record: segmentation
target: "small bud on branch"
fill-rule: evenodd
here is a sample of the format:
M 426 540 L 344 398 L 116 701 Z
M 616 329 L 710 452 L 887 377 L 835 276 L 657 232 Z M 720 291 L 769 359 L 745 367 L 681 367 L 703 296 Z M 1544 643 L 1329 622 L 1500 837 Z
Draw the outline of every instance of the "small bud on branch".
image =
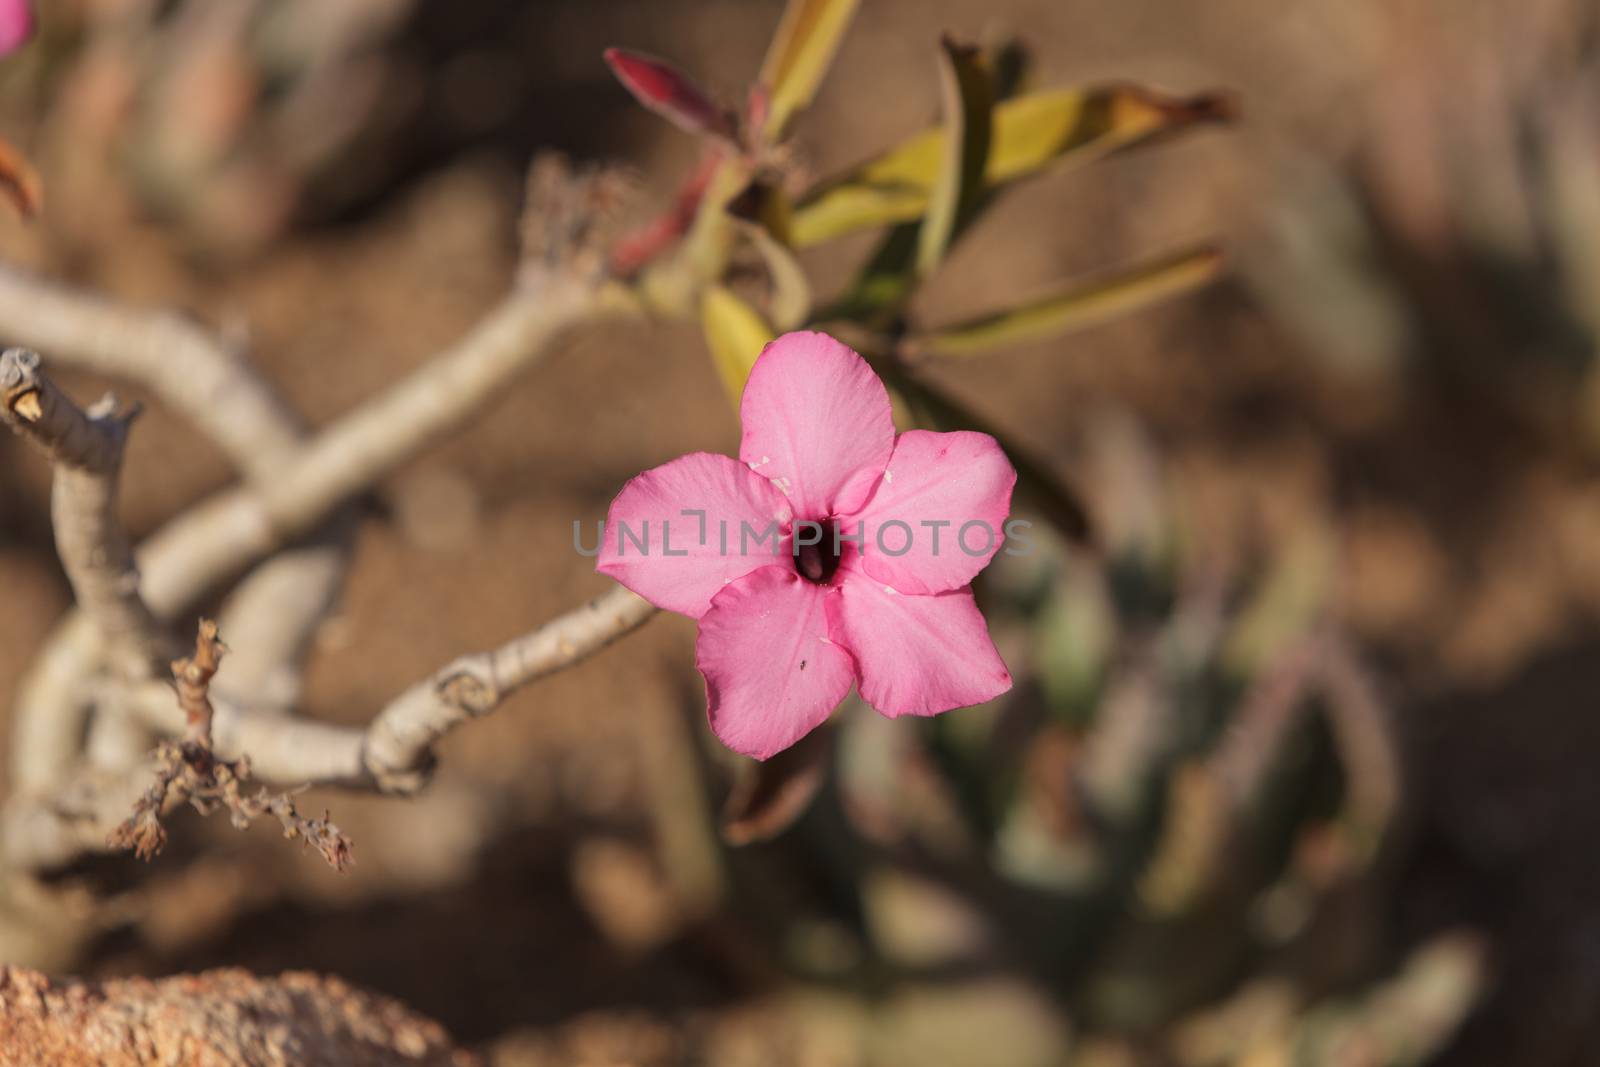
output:
M 728 113 L 719 107 L 684 73 L 663 60 L 640 53 L 609 47 L 603 57 L 620 82 L 645 107 L 667 119 L 684 131 L 696 135 L 707 135 L 731 139 L 735 136 L 734 124 Z

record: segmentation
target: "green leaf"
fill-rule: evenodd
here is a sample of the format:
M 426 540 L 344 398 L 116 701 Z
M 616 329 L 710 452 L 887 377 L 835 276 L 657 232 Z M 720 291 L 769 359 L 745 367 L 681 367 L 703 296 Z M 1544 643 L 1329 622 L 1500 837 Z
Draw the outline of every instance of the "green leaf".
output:
M 1032 175 L 1055 163 L 1087 163 L 1110 153 L 1198 123 L 1221 121 L 1232 115 L 1229 100 L 1213 93 L 1181 98 L 1128 84 L 1036 92 L 1003 102 L 994 108 L 992 133 L 984 174 L 985 185 L 993 187 Z M 796 208 L 793 243 L 798 247 L 808 247 L 858 230 L 914 220 L 924 214 L 947 151 L 945 128 L 939 126 L 917 135 L 880 156 L 813 189 Z
M 1202 285 L 1216 277 L 1223 261 L 1220 253 L 1214 248 L 1207 247 L 1180 253 L 1086 285 L 1079 285 L 1013 308 L 909 339 L 907 352 L 916 356 L 961 357 L 985 353 L 993 348 L 1049 338 L 1093 325 L 1163 298 Z
M 961 226 L 970 219 L 982 193 L 986 162 L 990 152 L 991 116 L 994 105 L 993 85 L 976 48 L 957 45 L 948 39 L 941 41 L 940 84 L 945 136 L 941 137 L 939 169 L 928 195 L 928 205 L 919 232 L 915 267 L 918 277 L 927 277 L 936 269 Z
M 888 328 L 894 312 L 908 300 L 915 286 L 916 278 L 912 270 L 919 240 L 918 226 L 909 223 L 896 226 L 885 235 L 875 252 L 849 287 L 837 300 L 815 316 L 816 321 L 849 320 L 880 328 Z
M 836 53 L 843 35 L 855 12 L 860 0 L 789 0 L 759 75 L 759 81 L 771 94 L 762 137 L 770 144 L 780 139 L 790 119 L 811 102 Z
M 763 349 L 774 337 L 774 331 L 760 313 L 728 289 L 720 285 L 710 285 L 703 290 L 701 302 L 702 327 L 716 367 L 733 404 L 737 407 L 749 372 Z

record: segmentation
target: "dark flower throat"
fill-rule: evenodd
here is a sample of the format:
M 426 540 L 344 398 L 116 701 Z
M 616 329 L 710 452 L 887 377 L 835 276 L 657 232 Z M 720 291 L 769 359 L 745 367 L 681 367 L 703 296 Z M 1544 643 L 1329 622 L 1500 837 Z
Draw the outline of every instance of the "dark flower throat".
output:
M 796 572 L 802 577 L 815 584 L 828 585 L 840 564 L 844 546 L 838 539 L 835 523 L 824 523 L 822 537 L 817 544 L 796 545 L 794 559 Z

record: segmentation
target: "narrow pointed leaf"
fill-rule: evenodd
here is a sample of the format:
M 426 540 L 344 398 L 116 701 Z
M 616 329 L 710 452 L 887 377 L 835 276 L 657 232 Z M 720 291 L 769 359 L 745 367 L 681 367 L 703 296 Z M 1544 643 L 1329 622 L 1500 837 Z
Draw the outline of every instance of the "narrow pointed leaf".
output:
M 729 116 L 687 75 L 666 61 L 641 53 L 608 47 L 602 55 L 617 78 L 641 104 L 690 134 L 732 137 L 733 130 Z
M 766 89 L 765 122 L 761 128 L 763 139 L 770 144 L 779 141 L 793 115 L 809 105 L 834 57 L 860 0 L 789 0 L 760 73 L 759 82 Z
M 994 108 L 992 136 L 985 171 L 985 184 L 994 187 L 1029 176 L 1057 163 L 1086 163 L 1116 150 L 1147 142 L 1157 135 L 1228 118 L 1232 110 L 1226 98 L 1213 94 L 1179 98 L 1129 84 L 1037 92 L 1005 101 Z M 799 202 L 794 222 L 794 243 L 803 248 L 862 229 L 915 220 L 927 210 L 928 200 L 946 152 L 944 128 L 937 127 L 917 135 L 842 176 L 823 183 Z
M 670 207 L 643 225 L 622 235 L 612 247 L 609 257 L 612 272 L 620 277 L 632 277 L 682 239 L 694 223 L 710 182 L 721 165 L 719 153 L 708 152 L 694 171 L 679 189 Z
M 746 379 L 765 345 L 774 339 L 775 334 L 768 322 L 752 307 L 725 287 L 713 284 L 705 289 L 701 302 L 702 327 L 719 375 L 735 407 L 739 404 Z
M 1090 326 L 1215 279 L 1223 261 L 1217 249 L 1207 247 L 1174 255 L 1086 285 L 1080 285 L 1013 308 L 911 339 L 907 350 L 916 356 L 957 357 L 981 354 L 997 347 L 1047 339 Z
M 927 277 L 936 269 L 959 228 L 970 218 L 981 196 L 991 139 L 991 113 L 994 107 L 992 82 L 975 48 L 957 45 L 947 39 L 941 42 L 940 65 L 941 105 L 944 121 L 939 169 L 928 194 L 928 207 L 919 230 L 916 266 L 918 277 Z

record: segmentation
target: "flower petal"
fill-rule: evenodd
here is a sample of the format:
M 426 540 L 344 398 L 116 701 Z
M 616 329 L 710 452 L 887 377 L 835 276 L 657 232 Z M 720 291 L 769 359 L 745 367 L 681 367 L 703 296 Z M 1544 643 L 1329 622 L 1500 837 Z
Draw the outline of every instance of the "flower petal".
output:
M 729 456 L 695 452 L 644 472 L 628 482 L 611 504 L 596 568 L 661 608 L 700 618 L 709 609 L 712 599 L 732 581 L 759 568 L 789 560 L 787 526 L 792 510 L 780 490 Z
M 17 49 L 27 42 L 34 30 L 34 21 L 31 3 L 26 0 L 0 0 L 0 55 L 5 55 Z
M 793 571 L 774 566 L 758 570 L 732 583 L 716 597 L 710 610 L 701 619 L 695 662 L 706 681 L 710 724 L 715 734 L 733 751 L 763 760 L 787 748 L 821 724 L 848 693 L 855 671 L 850 654 L 830 640 L 824 603 L 830 592 L 799 578 Z
M 885 716 L 929 715 L 985 702 L 1011 689 L 1012 678 L 994 646 L 969 588 L 925 596 L 898 593 L 860 572 L 851 573 L 827 601 L 832 632 L 848 647 L 855 659 L 861 697 Z
M 990 562 L 1002 542 L 1016 473 L 995 438 L 983 433 L 912 430 L 900 435 L 877 491 L 858 513 L 840 521 L 848 533 L 855 533 L 859 522 L 864 535 L 859 565 L 871 578 L 905 593 L 937 593 L 964 587 Z
M 789 497 L 799 518 L 818 520 L 857 509 L 872 490 L 893 449 L 894 435 L 891 408 L 885 387 L 867 363 L 849 347 L 824 334 L 804 331 L 788 333 L 767 345 L 751 370 L 741 401 L 742 439 L 740 457 L 754 470 L 774 481 Z

